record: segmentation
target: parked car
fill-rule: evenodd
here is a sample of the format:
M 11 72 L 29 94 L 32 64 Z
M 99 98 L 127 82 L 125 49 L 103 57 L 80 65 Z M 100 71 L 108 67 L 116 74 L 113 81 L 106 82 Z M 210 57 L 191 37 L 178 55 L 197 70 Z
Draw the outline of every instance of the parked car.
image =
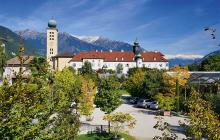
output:
M 152 101 L 148 99 L 140 99 L 139 101 L 138 99 L 137 106 L 138 107 L 146 108 L 144 107 L 149 106 Z
M 159 107 L 158 102 L 156 101 L 150 100 L 152 101 L 147 102 L 145 106 L 143 107 L 145 108 L 148 109 L 146 108 L 154 109 L 158 109 Z
M 139 99 L 138 97 L 133 97 L 128 101 L 132 104 L 137 104 L 137 103 Z
M 157 101 L 153 101 L 153 103 L 152 101 L 149 107 L 151 109 L 155 109 L 155 110 L 159 108 L 158 102 Z

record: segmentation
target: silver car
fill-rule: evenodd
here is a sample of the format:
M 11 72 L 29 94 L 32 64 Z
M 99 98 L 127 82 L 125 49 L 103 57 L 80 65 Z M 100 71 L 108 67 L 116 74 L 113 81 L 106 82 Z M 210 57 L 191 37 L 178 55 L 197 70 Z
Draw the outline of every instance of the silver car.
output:
M 138 99 L 137 106 L 137 107 L 141 107 L 144 108 L 149 105 L 150 105 L 151 101 L 152 100 L 146 99 L 140 99 L 139 101 Z

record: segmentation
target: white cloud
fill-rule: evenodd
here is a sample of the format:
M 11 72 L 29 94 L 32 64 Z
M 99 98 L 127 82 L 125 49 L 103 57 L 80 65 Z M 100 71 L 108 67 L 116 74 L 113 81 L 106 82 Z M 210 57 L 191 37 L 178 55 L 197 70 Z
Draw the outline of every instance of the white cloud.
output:
M 164 56 L 166 57 L 164 58 L 169 59 L 173 59 L 177 58 L 184 59 L 194 59 L 201 58 L 205 57 L 202 55 L 188 54 L 181 54 L 171 55 L 168 54 Z
M 177 54 L 181 52 L 181 53 L 188 54 L 196 54 L 205 55 L 209 53 L 219 49 L 218 43 L 219 45 L 220 41 L 220 36 L 217 35 L 215 40 L 213 40 L 209 32 L 206 32 L 201 29 L 201 31 L 196 32 L 189 35 L 180 39 L 173 43 L 167 44 L 166 45 L 166 50 L 167 52 L 171 52 L 175 54 L 175 53 Z M 220 24 L 219 24 L 217 25 L 216 26 L 217 30 L 220 31 Z

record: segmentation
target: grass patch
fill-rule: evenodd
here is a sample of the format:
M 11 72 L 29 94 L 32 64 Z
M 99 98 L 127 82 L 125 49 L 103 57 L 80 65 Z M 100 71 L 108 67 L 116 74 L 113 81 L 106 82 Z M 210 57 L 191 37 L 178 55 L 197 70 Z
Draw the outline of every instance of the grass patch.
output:
M 104 133 L 96 133 L 92 134 L 87 134 L 79 135 L 77 138 L 77 140 L 111 140 L 113 139 L 113 135 L 112 134 Z M 121 136 L 126 140 L 135 140 L 132 136 L 122 133 Z
M 118 90 L 119 94 L 124 95 L 130 95 L 130 93 L 125 90 Z

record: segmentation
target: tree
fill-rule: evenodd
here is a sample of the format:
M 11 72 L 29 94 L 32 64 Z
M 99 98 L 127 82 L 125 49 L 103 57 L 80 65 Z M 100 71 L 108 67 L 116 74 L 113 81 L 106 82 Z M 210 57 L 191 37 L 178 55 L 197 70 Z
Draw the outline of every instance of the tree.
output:
M 158 102 L 159 104 L 159 108 L 164 110 L 166 111 L 170 111 L 174 109 L 175 108 L 174 103 L 175 103 L 175 99 L 174 95 L 170 94 L 165 94 L 159 93 L 154 97 Z
M 145 93 L 143 91 L 143 85 L 145 78 L 145 73 L 142 69 L 138 69 L 130 76 L 129 77 L 126 82 L 126 88 L 131 95 L 137 97 L 141 97 L 141 96 L 143 97 Z
M 1 80 L 3 75 L 5 64 L 6 66 L 6 56 L 4 50 L 5 48 L 1 46 L 2 44 L 0 40 L 0 80 Z
M 49 133 L 45 130 L 50 125 L 49 118 L 51 114 L 50 110 L 52 107 L 49 101 L 50 97 L 50 88 L 45 80 L 39 79 L 32 79 L 28 80 L 21 79 L 17 79 L 11 86 L 5 81 L 4 85 L 0 89 L 0 108 L 1 106 L 0 115 L 0 139 L 24 139 L 43 138 Z
M 120 83 L 115 80 L 115 77 L 110 77 L 106 78 L 100 79 L 99 88 L 98 94 L 96 95 L 95 102 L 96 106 L 100 108 L 100 109 L 108 114 L 110 114 L 112 112 L 122 104 L 121 98 L 121 94 L 119 94 L 118 90 L 120 86 Z M 109 133 L 110 131 L 110 121 L 109 123 Z
M 169 74 L 165 72 L 163 75 L 163 77 L 166 88 L 165 90 L 168 90 L 165 92 L 170 93 L 176 96 L 176 109 L 179 113 L 179 108 L 180 104 L 179 102 L 180 98 L 179 91 L 180 93 L 179 89 L 180 90 L 179 88 L 185 86 L 190 76 L 190 75 L 187 68 L 185 67 L 176 66 L 169 70 L 172 72 Z
M 0 108 L 1 106 L 0 115 L 0 139 L 75 139 L 78 133 L 79 127 L 79 116 L 76 110 L 76 106 L 72 106 L 72 102 L 77 102 L 80 94 L 81 86 L 80 80 L 68 70 L 65 69 L 61 72 L 56 72 L 54 76 L 54 81 L 52 85 L 49 82 L 46 77 L 32 77 L 24 78 L 21 70 L 17 76 L 17 80 L 10 85 L 5 81 L 4 85 L 0 87 Z
M 54 85 L 53 83 L 52 88 L 53 89 L 51 92 L 52 96 L 51 101 L 51 105 L 53 106 L 53 110 L 50 111 L 52 111 L 54 116 L 52 120 L 52 122 L 53 126 L 52 126 L 50 131 L 53 138 L 60 139 L 75 139 L 78 133 L 79 129 L 79 114 L 77 114 L 76 107 L 79 103 L 79 101 L 81 90 L 81 78 L 73 74 L 68 68 L 64 68 L 63 71 L 59 71 L 55 73 L 54 78 Z M 71 105 L 74 103 L 78 104 L 75 106 Z
M 82 79 L 81 95 L 80 98 L 79 110 L 82 115 L 84 115 L 88 116 L 92 114 L 93 110 L 94 99 L 96 91 L 94 83 L 91 79 L 87 80 L 88 79 Z
M 92 64 L 90 62 L 86 61 L 85 60 L 84 64 L 80 70 L 80 72 L 82 75 L 89 74 L 94 74 L 94 72 L 92 68 Z
M 123 71 L 123 65 L 120 63 L 119 63 L 116 68 L 116 70 L 117 74 L 121 74 Z
M 118 112 L 119 113 L 109 114 L 105 116 L 104 117 L 103 119 L 107 121 L 111 122 L 112 126 L 111 129 L 112 127 L 112 131 L 116 139 L 119 135 L 119 134 L 125 131 L 125 127 L 128 127 L 130 129 L 134 128 L 134 127 L 136 123 L 136 121 L 130 114 L 126 113 Z
M 211 107 L 209 103 L 201 98 L 199 94 L 193 90 L 192 90 L 188 101 L 187 102 L 187 106 L 189 110 L 188 117 L 189 115 L 189 119 L 185 120 L 185 122 L 181 124 L 186 127 L 186 135 L 188 138 L 197 139 L 208 138 L 206 139 L 215 140 L 220 139 L 220 123 L 217 116 L 216 116 Z
M 218 55 L 212 55 L 202 61 L 201 64 L 201 71 L 219 71 L 220 69 L 220 56 Z
M 92 64 L 90 62 L 86 61 L 82 67 L 83 68 L 79 69 L 80 75 L 81 75 L 87 79 L 92 79 L 96 86 L 98 85 L 98 76 L 94 70 L 92 68 Z
M 32 75 L 35 76 L 44 76 L 48 73 L 49 67 L 49 66 L 45 58 L 41 57 L 34 57 L 32 61 L 30 63 L 30 68 L 32 72 Z
M 165 85 L 165 86 L 169 87 L 170 90 L 169 91 L 170 93 L 175 94 L 176 90 L 176 81 L 178 80 L 180 88 L 181 87 L 185 86 L 185 85 L 187 82 L 190 76 L 189 72 L 187 67 L 184 67 L 176 66 L 170 69 L 170 71 L 172 73 L 169 74 L 166 72 L 163 73 L 163 77 Z
M 145 75 L 145 79 L 143 85 L 143 89 L 145 96 L 146 97 L 150 98 L 154 97 L 157 93 L 161 91 L 163 86 L 164 86 L 162 74 L 163 74 L 163 71 L 156 69 L 148 69 L 150 70 L 146 70 Z
M 147 70 L 140 69 L 136 69 L 129 77 L 126 82 L 126 89 L 130 92 L 132 96 L 140 97 L 144 97 L 151 98 L 159 92 L 163 86 L 163 82 L 162 71 L 155 69 L 145 69 Z
M 190 71 L 199 71 L 200 69 L 200 65 L 196 63 L 195 63 L 188 65 L 189 72 Z
M 120 98 L 121 96 L 118 91 L 119 87 L 120 87 L 120 83 L 115 80 L 115 77 L 111 77 L 110 75 L 110 77 L 102 79 L 100 79 L 99 87 L 99 91 L 97 95 L 96 94 L 95 103 L 96 104 L 98 108 L 99 106 L 101 110 L 109 114 L 110 113 L 114 111 L 122 103 Z

